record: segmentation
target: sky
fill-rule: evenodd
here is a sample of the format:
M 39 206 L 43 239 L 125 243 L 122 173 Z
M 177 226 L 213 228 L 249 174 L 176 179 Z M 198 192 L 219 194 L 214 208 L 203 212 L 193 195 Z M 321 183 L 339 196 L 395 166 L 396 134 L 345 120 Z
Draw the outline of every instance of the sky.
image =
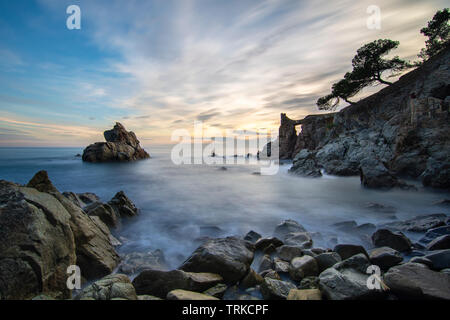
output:
M 426 39 L 419 32 L 437 11 L 449 5 L 446 0 L 372 0 L 368 1 L 276 0 L 50 0 L 0 0 L 0 146 L 84 146 L 103 139 L 103 131 L 111 128 L 117 120 L 136 133 L 144 146 L 169 143 L 172 132 L 177 129 L 193 130 L 194 121 L 202 121 L 210 137 L 224 130 L 260 130 L 273 129 L 279 126 L 280 113 L 284 112 L 294 119 L 300 119 L 309 114 L 321 113 L 315 104 L 318 98 L 328 93 L 332 84 L 342 78 L 344 73 L 351 70 L 351 60 L 360 46 L 377 39 L 386 38 L 400 41 L 400 47 L 392 53 L 406 59 L 415 60 Z M 65 12 L 69 5 L 78 5 L 81 10 L 81 30 L 69 30 L 65 23 L 70 15 Z M 367 19 L 371 17 L 366 8 L 374 4 L 381 9 L 380 29 L 367 28 Z M 356 100 L 382 88 L 378 86 L 363 91 Z

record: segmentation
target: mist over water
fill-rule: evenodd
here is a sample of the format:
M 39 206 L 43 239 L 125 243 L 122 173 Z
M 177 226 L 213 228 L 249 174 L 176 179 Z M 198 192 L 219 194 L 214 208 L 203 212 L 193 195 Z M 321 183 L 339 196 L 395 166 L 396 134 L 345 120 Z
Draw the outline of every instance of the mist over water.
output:
M 440 193 L 419 187 L 419 192 L 396 190 L 387 192 L 362 189 L 358 177 L 345 178 L 325 176 L 317 179 L 302 178 L 288 174 L 289 164 L 281 165 L 278 175 L 270 176 L 256 175 L 260 167 L 256 165 L 174 165 L 170 158 L 171 146 L 155 146 L 148 149 L 153 159 L 129 163 L 116 163 L 96 164 L 84 163 L 74 155 L 82 152 L 82 148 L 0 148 L 0 179 L 26 184 L 38 170 L 47 170 L 54 185 L 61 191 L 92 192 L 98 195 L 102 201 L 109 201 L 118 191 L 123 190 L 141 211 L 139 217 L 126 221 L 120 230 L 114 231 L 115 235 L 128 239 L 119 249 L 121 253 L 161 249 L 171 267 L 176 268 L 201 242 L 201 237 L 243 236 L 251 229 L 265 236 L 271 236 L 276 225 L 286 219 L 296 220 L 311 232 L 316 232 L 313 237 L 315 247 L 333 247 L 336 240 L 340 243 L 360 243 L 368 247 L 370 243 L 355 235 L 340 231 L 330 225 L 342 221 L 355 220 L 358 224 L 369 223 L 379 224 L 429 213 L 449 213 L 448 209 L 431 205 L 437 201 L 448 197 L 449 193 Z M 395 207 L 396 213 L 381 213 L 365 208 L 369 202 Z M 421 236 L 414 234 L 407 234 L 415 241 Z

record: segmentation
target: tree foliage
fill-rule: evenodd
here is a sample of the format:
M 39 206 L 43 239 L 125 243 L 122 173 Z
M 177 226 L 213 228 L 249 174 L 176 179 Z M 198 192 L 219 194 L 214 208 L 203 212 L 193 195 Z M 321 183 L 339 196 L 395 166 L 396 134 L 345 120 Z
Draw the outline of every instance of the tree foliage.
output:
M 387 39 L 379 39 L 365 45 L 359 49 L 352 61 L 353 70 L 345 74 L 344 78 L 332 86 L 332 92 L 328 95 L 320 98 L 317 102 L 319 109 L 324 110 L 331 110 L 336 108 L 341 99 L 348 103 L 353 104 L 348 99 L 354 96 L 365 87 L 375 83 L 392 84 L 382 78 L 382 74 L 387 71 L 391 71 L 391 76 L 395 76 L 397 72 L 405 69 L 411 66 L 410 64 L 396 56 L 390 60 L 383 57 L 398 46 L 400 42 Z
M 444 9 L 436 12 L 434 16 L 430 22 L 429 20 L 427 27 L 422 28 L 420 32 L 429 39 L 425 43 L 427 48 L 423 48 L 418 56 L 424 60 L 424 61 L 435 55 L 441 51 L 446 47 L 450 45 L 450 26 L 449 22 L 450 18 L 450 11 L 448 7 Z

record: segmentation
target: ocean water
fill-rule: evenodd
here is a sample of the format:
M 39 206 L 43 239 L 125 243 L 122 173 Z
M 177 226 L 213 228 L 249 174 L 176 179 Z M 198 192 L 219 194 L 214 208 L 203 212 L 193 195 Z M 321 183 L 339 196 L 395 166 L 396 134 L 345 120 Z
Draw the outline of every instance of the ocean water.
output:
M 93 192 L 106 202 L 122 189 L 140 209 L 139 217 L 127 221 L 120 230 L 114 230 L 115 234 L 129 240 L 119 249 L 121 253 L 162 249 L 171 267 L 177 267 L 199 244 L 199 238 L 207 236 L 214 237 L 234 235 L 241 236 L 252 230 L 269 237 L 277 224 L 286 219 L 294 219 L 303 225 L 308 231 L 315 232 L 315 246 L 332 247 L 336 240 L 340 243 L 359 243 L 370 246 L 368 242 L 354 235 L 337 230 L 332 224 L 343 221 L 354 220 L 359 224 L 368 223 L 379 224 L 424 214 L 443 212 L 449 214 L 448 209 L 432 205 L 436 201 L 450 197 L 448 193 L 437 192 L 419 187 L 419 191 L 378 191 L 362 189 L 358 177 L 345 178 L 326 176 L 316 179 L 301 178 L 288 173 L 290 164 L 281 165 L 278 174 L 270 176 L 254 175 L 259 169 L 258 164 L 225 165 L 176 165 L 170 160 L 171 146 L 156 146 L 148 148 L 152 159 L 129 163 L 116 163 L 96 164 L 84 163 L 75 155 L 82 152 L 82 148 L 0 148 L 0 179 L 26 184 L 38 170 L 47 170 L 53 183 L 60 191 Z M 395 213 L 381 213 L 365 208 L 369 202 L 395 207 Z M 413 240 L 420 235 L 408 234 Z

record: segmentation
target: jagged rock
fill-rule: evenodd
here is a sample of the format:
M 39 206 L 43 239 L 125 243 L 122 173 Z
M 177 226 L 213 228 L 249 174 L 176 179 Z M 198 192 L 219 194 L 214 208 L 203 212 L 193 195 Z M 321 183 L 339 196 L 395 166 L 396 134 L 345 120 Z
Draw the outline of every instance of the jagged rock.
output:
M 281 124 L 280 124 L 278 140 L 279 146 L 279 157 L 281 160 L 286 159 L 290 159 L 294 156 L 293 154 L 295 146 L 297 142 L 297 133 L 295 127 L 298 124 L 297 121 L 289 119 L 285 114 L 281 114 Z
M 261 292 L 265 300 L 282 300 L 286 299 L 291 289 L 296 289 L 295 285 L 289 282 L 278 280 L 273 279 L 266 277 L 261 285 Z
M 319 285 L 322 293 L 328 300 L 351 300 L 375 298 L 381 295 L 380 291 L 368 289 L 367 280 L 369 276 L 366 272 L 370 264 L 368 258 L 363 254 L 358 254 L 338 263 L 322 272 L 319 276 L 320 281 Z
M 2 299 L 30 299 L 41 293 L 56 298 L 70 298 L 70 292 L 66 286 L 67 268 L 76 262 L 74 237 L 70 225 L 70 215 L 61 203 L 53 196 L 47 193 L 39 191 L 31 186 L 37 186 L 42 190 L 56 190 L 48 179 L 46 172 L 39 172 L 30 182 L 28 187 L 24 187 L 2 180 L 0 182 L 0 295 Z
M 400 231 L 419 232 L 425 232 L 431 229 L 436 228 L 441 226 L 445 226 L 445 222 L 448 216 L 444 214 L 430 214 L 428 215 L 417 216 L 413 218 L 408 220 L 389 223 L 383 225 L 383 227 L 391 229 Z
M 322 300 L 322 295 L 319 289 L 311 289 L 301 290 L 291 289 L 289 293 L 287 299 L 288 300 Z
M 448 268 L 450 268 L 450 249 L 447 249 L 443 250 L 437 250 L 427 254 L 423 257 L 429 259 L 432 263 L 432 269 L 436 270 L 440 270 Z
M 106 204 L 99 202 L 95 202 L 85 207 L 84 209 L 87 214 L 91 216 L 98 216 L 102 222 L 103 222 L 109 227 L 113 228 L 117 228 L 120 224 L 120 217 L 116 211 L 108 204 Z
M 284 245 L 277 248 L 277 256 L 281 259 L 285 261 L 289 262 L 296 257 L 299 257 L 303 255 L 303 250 L 301 246 Z
M 133 217 L 137 215 L 138 215 L 138 210 L 132 201 L 127 197 L 123 191 L 119 191 L 108 203 L 112 208 L 116 210 L 116 211 L 120 217 L 125 218 Z
M 262 236 L 258 233 L 254 231 L 250 231 L 245 235 L 244 240 L 248 241 L 252 243 L 256 243 Z
M 147 294 L 162 298 L 165 298 L 170 291 L 177 289 L 181 289 L 191 291 L 202 292 L 224 281 L 223 278 L 217 274 L 207 273 L 201 273 L 185 272 L 181 270 L 164 271 L 154 270 L 144 270 L 133 280 L 133 284 L 136 289 L 137 294 L 141 295 L 143 294 Z
M 281 278 L 279 274 L 274 270 L 266 270 L 260 274 L 264 278 L 269 278 L 277 280 L 281 280 Z
M 427 245 L 427 249 L 430 250 L 435 250 L 450 249 L 450 235 L 443 235 L 433 240 Z
M 167 294 L 167 300 L 199 300 L 203 301 L 208 300 L 219 300 L 219 299 L 212 296 L 200 293 L 185 290 L 181 290 L 177 289 L 172 291 Z
M 82 160 L 88 162 L 106 162 L 117 161 L 121 162 L 128 161 L 132 161 L 149 158 L 149 154 L 143 149 L 140 146 L 140 144 L 133 132 L 127 132 L 123 125 L 117 122 L 113 129 L 104 132 L 104 137 L 107 142 L 98 142 L 89 146 L 83 151 Z
M 131 275 L 142 272 L 142 271 L 147 269 L 164 271 L 168 269 L 165 260 L 164 253 L 160 250 L 156 250 L 152 252 L 134 252 L 127 254 L 123 257 L 122 261 L 119 266 L 119 271 L 125 274 Z
M 289 269 L 289 273 L 292 279 L 296 281 L 300 281 L 302 279 L 306 277 L 312 276 L 316 276 L 319 274 L 319 270 L 318 265 L 315 259 L 316 258 L 307 255 L 300 257 L 294 258 L 291 262 L 291 264 Z
M 87 193 L 78 193 L 78 194 L 71 192 L 63 192 L 62 194 L 66 197 L 76 205 L 84 209 L 87 206 L 95 202 L 99 202 L 100 198 L 96 195 L 93 193 L 85 192 Z
M 411 250 L 412 243 L 403 233 L 399 232 L 393 232 L 387 229 L 379 229 L 371 236 L 374 246 L 381 247 L 385 246 L 402 252 Z
M 221 275 L 227 283 L 235 283 L 243 278 L 248 272 L 254 257 L 254 245 L 244 240 L 232 237 L 215 239 L 206 242 L 194 251 L 194 253 L 184 262 L 180 268 L 185 271 L 198 272 L 209 272 Z
M 361 183 L 364 187 L 368 188 L 377 189 L 389 189 L 397 187 L 404 189 L 413 189 L 414 187 L 410 186 L 405 183 L 401 181 L 392 173 L 387 169 L 383 163 L 373 158 L 366 158 L 361 161 L 360 166 L 360 177 Z
M 365 255 L 368 259 L 369 256 L 363 246 L 358 245 L 348 244 L 339 244 L 335 246 L 333 251 L 339 254 L 343 261 L 353 256 L 361 253 Z
M 222 299 L 224 295 L 227 290 L 227 285 L 223 284 L 217 284 L 217 285 L 203 292 L 204 294 L 209 295 L 215 297 L 219 299 Z
M 384 281 L 393 293 L 398 296 L 403 298 L 430 299 L 441 299 L 450 300 L 450 275 L 429 270 L 427 267 L 416 263 L 408 263 L 391 268 L 384 276 Z
M 76 251 L 76 261 L 81 270 L 83 276 L 87 279 L 96 279 L 107 275 L 111 273 L 117 265 L 120 259 L 111 242 L 111 234 L 107 226 L 96 216 L 91 217 L 86 214 L 82 209 L 60 193 L 51 183 L 46 173 L 39 172 L 37 174 L 40 178 L 31 180 L 28 185 L 36 187 L 40 189 L 49 191 L 59 202 L 70 215 L 69 225 L 75 239 Z M 45 175 L 48 178 L 42 179 Z
M 295 156 L 292 167 L 289 170 L 289 172 L 300 176 L 307 177 L 321 177 L 322 175 L 320 167 L 315 157 L 315 153 L 305 149 L 304 149 Z
M 261 259 L 258 270 L 260 272 L 267 270 L 272 269 L 273 263 L 271 258 L 270 255 L 265 254 Z
M 306 277 L 301 280 L 299 285 L 298 288 L 301 289 L 318 289 L 319 287 L 319 278 L 316 276 L 308 276 L 310 277 Z
M 315 258 L 316 261 L 318 266 L 319 272 L 320 273 L 325 270 L 331 267 L 342 260 L 341 256 L 338 253 L 334 252 L 327 252 L 317 255 Z
M 284 221 L 278 225 L 276 227 L 274 231 L 274 237 L 275 237 L 284 241 L 290 234 L 295 233 L 301 233 L 306 232 L 306 229 L 296 221 L 292 220 L 286 220 Z
M 258 240 L 257 241 L 255 244 L 255 249 L 258 251 L 265 251 L 266 249 L 267 248 L 272 245 L 275 248 L 279 247 L 283 245 L 283 242 L 279 239 L 275 237 L 271 237 L 269 238 L 262 238 Z
M 311 235 L 307 232 L 300 232 L 296 233 L 291 233 L 286 236 L 285 243 L 288 245 L 295 245 L 305 249 L 310 249 L 313 245 L 313 241 Z
M 89 298 L 96 300 L 111 300 L 115 299 L 136 300 L 138 299 L 135 289 L 131 283 L 130 279 L 126 275 L 120 274 L 113 274 L 105 277 L 97 281 L 93 284 L 83 289 L 81 293 L 76 297 L 77 300 L 81 300 Z
M 289 272 L 289 268 L 290 266 L 289 262 L 284 261 L 278 258 L 275 258 L 273 261 L 273 266 L 275 271 L 279 273 L 285 273 Z
M 403 261 L 403 259 L 401 255 L 398 251 L 393 249 L 389 247 L 382 247 L 374 249 L 370 252 L 370 261 L 375 265 L 379 266 L 381 269 L 386 270 L 393 266 L 397 265 Z
M 263 282 L 263 277 L 257 273 L 252 269 L 250 269 L 250 270 L 246 276 L 244 277 L 240 283 L 240 286 L 243 288 L 248 288 L 255 287 Z

